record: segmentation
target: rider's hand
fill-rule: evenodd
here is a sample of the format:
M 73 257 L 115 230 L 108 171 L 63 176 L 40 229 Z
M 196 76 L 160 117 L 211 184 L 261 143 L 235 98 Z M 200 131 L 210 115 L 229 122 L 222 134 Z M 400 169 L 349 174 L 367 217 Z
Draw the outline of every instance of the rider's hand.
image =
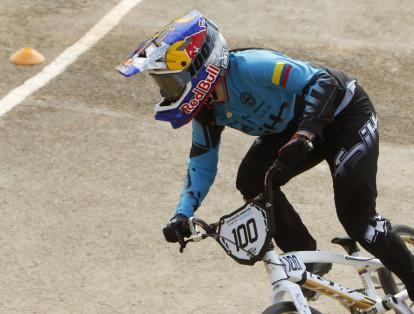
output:
M 296 168 L 297 164 L 304 160 L 309 152 L 313 149 L 312 141 L 315 137 L 311 132 L 303 131 L 297 131 L 292 137 L 289 142 L 279 149 L 278 155 L 279 155 L 267 172 L 266 177 L 271 174 L 272 178 L 272 183 L 276 186 L 282 186 L 285 184 L 293 177 L 298 173 Z
M 179 241 L 178 236 L 179 234 L 182 238 L 187 237 L 189 237 L 191 234 L 188 223 L 188 217 L 183 214 L 176 214 L 176 215 L 172 217 L 165 227 L 163 229 L 163 233 L 166 240 L 166 241 L 171 242 L 177 242 Z
M 313 150 L 313 146 L 312 141 L 315 136 L 311 132 L 303 131 L 297 131 L 292 137 L 284 146 L 279 149 L 278 155 L 278 159 L 289 167 L 295 167 L 299 163 L 304 160 L 309 152 Z

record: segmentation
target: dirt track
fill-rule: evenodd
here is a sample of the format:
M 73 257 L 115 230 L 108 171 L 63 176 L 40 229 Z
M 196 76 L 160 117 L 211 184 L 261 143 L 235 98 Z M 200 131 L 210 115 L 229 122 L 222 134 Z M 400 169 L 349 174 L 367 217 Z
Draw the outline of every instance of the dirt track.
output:
M 394 221 L 414 225 L 412 185 L 414 181 L 414 121 L 411 108 L 414 101 L 414 42 L 414 1 L 294 1 L 236 1 L 237 6 L 220 0 L 202 4 L 191 1 L 153 1 L 143 0 L 115 29 L 62 74 L 6 115 L 0 117 L 0 206 L 2 213 L 0 220 L 0 313 L 144 313 L 258 313 L 269 304 L 270 291 L 261 264 L 250 268 L 237 265 L 211 240 L 188 248 L 184 255 L 163 240 L 161 229 L 173 212 L 185 176 L 185 163 L 190 145 L 190 127 L 174 131 L 168 125 L 152 120 L 152 107 L 159 97 L 149 78 L 144 76 L 126 80 L 112 70 L 139 42 L 172 19 L 194 8 L 199 9 L 220 25 L 232 48 L 249 46 L 272 47 L 294 56 L 343 68 L 356 76 L 372 97 L 380 117 L 382 146 L 379 169 L 379 211 Z M 89 30 L 117 1 L 18 1 L 2 0 L 0 6 L 0 69 L 3 74 L 0 84 L 0 98 L 39 71 L 41 67 L 15 67 L 8 62 L 9 55 L 23 46 L 32 46 L 41 51 L 50 61 Z M 329 244 L 330 238 L 343 233 L 334 213 L 330 177 L 326 166 L 322 165 L 295 179 L 285 190 L 323 249 L 338 249 Z M 219 171 L 216 182 L 198 215 L 212 221 L 242 204 L 233 184 L 238 163 L 254 139 L 232 130 L 224 132 Z M 342 308 L 329 300 L 323 299 L 314 305 L 324 313 L 343 313 Z M 339 268 L 332 272 L 332 278 L 354 285 L 357 280 Z

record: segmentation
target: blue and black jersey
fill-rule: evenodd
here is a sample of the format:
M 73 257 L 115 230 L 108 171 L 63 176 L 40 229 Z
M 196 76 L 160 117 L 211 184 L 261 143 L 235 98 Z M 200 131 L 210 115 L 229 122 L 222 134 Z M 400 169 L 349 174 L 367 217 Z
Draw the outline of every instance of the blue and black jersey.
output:
M 230 127 L 252 136 L 261 136 L 280 133 L 287 129 L 292 123 L 296 123 L 299 129 L 307 130 L 322 137 L 322 130 L 325 125 L 333 121 L 336 109 L 343 98 L 348 84 L 351 79 L 344 73 L 314 65 L 310 63 L 293 59 L 275 51 L 256 49 L 249 49 L 244 51 L 232 52 L 229 59 L 229 68 L 225 78 L 228 96 L 225 103 L 215 103 L 202 109 L 192 121 L 192 146 L 188 163 L 188 175 L 176 211 L 191 217 L 194 212 L 200 205 L 214 181 L 216 174 L 219 155 L 220 137 L 225 126 Z

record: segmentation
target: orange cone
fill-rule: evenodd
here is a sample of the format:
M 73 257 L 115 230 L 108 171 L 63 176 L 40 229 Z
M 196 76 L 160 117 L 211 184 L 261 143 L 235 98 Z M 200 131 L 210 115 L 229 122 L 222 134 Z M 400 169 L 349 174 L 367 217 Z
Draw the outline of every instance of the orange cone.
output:
M 22 48 L 10 56 L 10 62 L 17 65 L 34 65 L 42 63 L 45 59 L 44 56 L 35 50 L 31 48 Z

